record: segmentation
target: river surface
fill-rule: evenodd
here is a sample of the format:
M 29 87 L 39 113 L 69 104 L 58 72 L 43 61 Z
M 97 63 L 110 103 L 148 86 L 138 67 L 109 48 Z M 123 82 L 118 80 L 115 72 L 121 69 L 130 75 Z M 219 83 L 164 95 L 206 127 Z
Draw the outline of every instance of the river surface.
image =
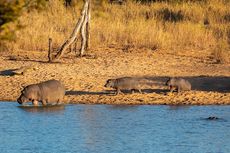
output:
M 74 105 L 42 107 L 20 107 L 17 103 L 1 102 L 0 105 L 0 152 L 5 153 L 97 153 L 230 153 L 230 106 L 182 106 L 178 107 L 172 106 L 155 106 L 151 105 L 135 106 L 113 105 Z M 220 119 L 215 120 L 206 120 L 211 116 L 215 116 Z

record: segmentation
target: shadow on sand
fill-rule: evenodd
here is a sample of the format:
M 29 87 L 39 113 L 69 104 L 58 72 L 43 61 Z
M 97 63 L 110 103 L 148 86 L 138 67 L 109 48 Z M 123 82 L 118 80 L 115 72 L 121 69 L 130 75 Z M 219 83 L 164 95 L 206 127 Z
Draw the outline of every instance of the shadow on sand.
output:
M 115 95 L 115 92 L 117 91 L 113 90 L 106 90 L 104 91 L 99 92 L 83 91 L 66 91 L 66 95 Z M 142 93 L 151 93 L 155 92 L 156 93 L 161 93 L 166 92 L 169 90 L 159 89 L 142 89 Z M 130 94 L 133 93 L 129 90 L 122 90 L 121 89 L 122 93 L 126 94 Z M 138 93 L 138 91 L 135 91 L 135 93 Z
M 230 77 L 220 76 L 210 77 L 212 76 L 199 76 L 195 77 L 187 76 L 183 76 L 185 77 L 180 77 L 187 80 L 191 83 L 192 87 L 192 90 L 201 91 L 209 91 L 225 93 L 230 92 Z M 156 82 L 154 81 L 159 82 L 163 85 L 164 85 L 166 81 L 167 81 L 169 77 L 163 76 L 165 77 L 145 77 L 143 78 Z
M 105 92 L 101 91 L 103 92 L 98 92 L 84 91 L 66 91 L 66 95 L 107 95 L 111 93 L 108 91 L 103 91 Z M 113 92 L 112 89 L 111 92 Z
M 0 71 L 0 75 L 3 76 L 12 76 L 16 74 L 14 71 L 18 69 L 10 69 L 6 70 Z
M 192 85 L 192 90 L 199 91 L 210 91 L 215 92 L 226 93 L 230 92 L 230 77 L 225 77 L 219 76 L 215 77 L 205 76 L 198 76 L 196 77 L 186 76 L 184 77 L 180 77 L 189 81 Z M 94 92 L 92 91 L 68 91 L 67 90 L 66 95 L 114 95 L 115 91 L 116 90 L 107 90 L 105 91 Z M 149 83 L 152 85 L 156 84 L 158 86 L 165 86 L 166 81 L 170 78 L 168 76 L 154 77 L 150 76 L 146 76 L 144 77 L 138 77 L 138 79 L 146 79 L 152 82 L 153 83 Z M 159 94 L 168 92 L 170 90 L 166 89 L 142 89 L 142 92 L 145 93 L 155 93 Z M 129 90 L 122 90 L 122 92 L 126 94 L 130 94 L 132 92 Z
M 74 63 L 69 61 L 71 60 L 68 60 L 73 58 L 71 57 L 64 57 L 66 56 L 62 57 L 62 59 L 62 60 L 61 60 L 48 61 L 48 58 L 46 61 L 45 59 L 43 60 L 32 59 L 28 58 L 24 58 L 10 57 L 7 59 L 4 60 L 16 61 L 29 62 L 39 63 L 48 64 L 67 64 Z M 83 58 L 89 59 L 93 59 L 95 58 L 91 58 L 85 55 L 86 56 L 81 57 L 82 58 L 85 57 Z M 80 57 L 78 57 L 76 58 L 80 58 Z M 65 60 L 63 60 L 63 59 L 67 59 Z
M 49 63 L 47 59 L 47 61 L 45 60 L 38 60 L 26 58 L 20 58 L 14 57 L 10 57 L 7 59 L 4 60 L 17 61 L 29 62 L 33 62 L 44 63 Z

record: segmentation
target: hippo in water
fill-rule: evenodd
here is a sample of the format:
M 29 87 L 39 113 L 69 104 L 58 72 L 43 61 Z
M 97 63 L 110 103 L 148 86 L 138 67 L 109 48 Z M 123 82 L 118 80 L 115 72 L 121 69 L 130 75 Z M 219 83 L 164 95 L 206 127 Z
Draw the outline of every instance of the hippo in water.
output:
M 140 91 L 139 92 L 139 93 L 143 93 L 141 91 L 141 83 L 136 78 L 130 77 L 125 77 L 121 78 L 113 79 L 108 79 L 105 85 L 103 86 L 105 87 L 112 88 L 116 89 L 116 95 L 122 92 L 120 91 L 122 90 L 131 90 L 132 92 L 132 93 L 136 90 Z
M 36 84 L 29 85 L 24 88 L 21 92 L 21 94 L 19 98 L 17 100 L 19 104 L 22 104 L 31 101 L 36 107 L 38 104 L 38 102 L 40 102 L 44 105 L 54 103 L 58 104 L 62 103 L 65 93 L 65 89 L 64 87 L 59 81 L 55 80 L 50 80 Z
M 205 119 L 207 120 L 218 120 L 219 118 L 215 116 L 211 116 L 207 118 Z
M 191 83 L 190 85 L 189 81 L 186 80 L 181 78 L 170 78 L 166 83 L 166 85 L 170 88 L 170 92 L 173 92 L 175 90 L 178 92 L 184 91 L 188 91 L 191 90 Z

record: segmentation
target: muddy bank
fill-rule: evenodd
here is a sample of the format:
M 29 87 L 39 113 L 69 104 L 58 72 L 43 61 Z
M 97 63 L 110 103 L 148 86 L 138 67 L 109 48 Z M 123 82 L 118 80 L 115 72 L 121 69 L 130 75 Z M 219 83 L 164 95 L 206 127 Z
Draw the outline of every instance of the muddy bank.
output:
M 62 81 L 67 90 L 64 102 L 68 103 L 107 104 L 170 104 L 168 105 L 179 104 L 206 105 L 213 104 L 230 104 L 230 64 L 221 65 L 213 63 L 207 53 L 189 52 L 192 56 L 189 55 L 185 52 L 176 55 L 163 53 L 160 51 L 155 52 L 141 50 L 133 52 L 125 53 L 117 49 L 102 49 L 92 51 L 93 56 L 88 56 L 81 58 L 73 58 L 74 56 L 69 54 L 59 61 L 55 63 L 47 63 L 46 52 L 24 52 L 8 54 L 3 53 L 0 59 L 0 101 L 15 101 L 18 97 L 23 86 L 51 79 L 56 79 Z M 154 82 L 158 82 L 160 84 L 144 87 L 143 94 L 137 93 L 133 94 L 126 92 L 120 95 L 114 96 L 112 89 L 108 89 L 104 87 L 105 81 L 110 78 L 124 77 L 129 76 L 147 79 Z M 188 92 L 169 94 L 167 88 L 163 85 L 169 76 L 177 76 L 185 78 L 191 82 L 193 90 Z M 19 74 L 15 75 L 15 70 L 22 67 L 31 67 L 23 74 Z

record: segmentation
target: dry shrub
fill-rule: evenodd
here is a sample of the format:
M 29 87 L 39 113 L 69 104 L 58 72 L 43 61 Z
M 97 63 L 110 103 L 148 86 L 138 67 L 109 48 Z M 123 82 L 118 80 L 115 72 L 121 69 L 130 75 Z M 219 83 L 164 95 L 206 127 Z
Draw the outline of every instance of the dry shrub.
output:
M 22 26 L 26 27 L 21 30 L 16 32 L 16 43 L 7 44 L 9 45 L 7 46 L 11 46 L 13 50 L 28 50 L 26 51 L 32 50 L 43 51 L 47 49 L 48 45 L 48 39 L 49 37 L 53 38 L 54 43 L 57 44 L 61 44 L 70 34 L 75 24 L 77 16 L 78 15 L 80 14 L 79 11 L 75 11 L 68 9 L 65 8 L 61 1 L 58 1 L 52 0 L 47 8 L 47 11 L 33 11 L 25 14 L 19 18 L 19 21 Z
M 166 8 L 159 10 L 158 15 L 159 13 L 159 18 L 164 20 L 165 21 L 176 22 L 184 20 L 184 16 L 181 10 L 177 11 L 174 12 L 174 11 L 167 9 L 169 8 Z
M 216 41 L 212 54 L 214 59 L 216 63 L 229 63 L 230 61 L 230 25 L 228 24 L 220 24 L 222 25 L 217 25 L 213 26 L 212 31 L 214 38 L 215 36 Z
M 224 41 L 220 41 L 216 46 L 213 51 L 213 59 L 214 59 L 216 63 L 225 64 L 230 62 L 230 48 L 228 44 L 226 44 L 228 43 Z

